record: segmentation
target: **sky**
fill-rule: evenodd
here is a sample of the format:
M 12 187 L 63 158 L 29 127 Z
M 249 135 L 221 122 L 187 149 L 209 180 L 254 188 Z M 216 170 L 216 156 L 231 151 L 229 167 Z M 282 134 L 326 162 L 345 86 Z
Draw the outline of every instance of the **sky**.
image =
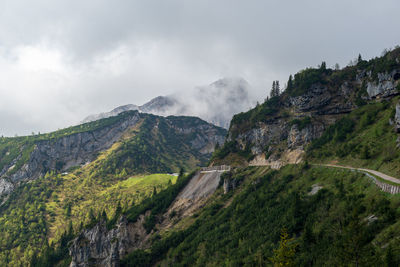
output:
M 400 0 L 301 0 L 241 0 L 112 0 L 0 0 L 0 135 L 10 136 L 50 131 L 76 124 L 90 114 L 107 111 L 124 104 L 141 105 L 155 96 L 193 90 L 197 87 L 209 84 L 223 77 L 241 77 L 247 80 L 252 87 L 250 94 L 256 100 L 265 99 L 273 80 L 280 80 L 284 85 L 289 75 L 307 67 L 316 66 L 325 60 L 330 67 L 337 63 L 343 67 L 360 54 L 366 59 L 380 55 L 383 50 L 400 44 L 398 29 L 400 25 Z

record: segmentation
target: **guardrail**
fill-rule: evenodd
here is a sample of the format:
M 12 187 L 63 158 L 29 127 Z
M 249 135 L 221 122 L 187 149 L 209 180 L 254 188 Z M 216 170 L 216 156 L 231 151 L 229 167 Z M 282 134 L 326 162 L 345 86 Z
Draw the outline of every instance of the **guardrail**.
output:
M 200 170 L 200 172 L 204 173 L 205 172 L 223 172 L 230 171 L 231 167 L 228 165 L 222 165 L 218 166 L 204 167 L 203 166 Z

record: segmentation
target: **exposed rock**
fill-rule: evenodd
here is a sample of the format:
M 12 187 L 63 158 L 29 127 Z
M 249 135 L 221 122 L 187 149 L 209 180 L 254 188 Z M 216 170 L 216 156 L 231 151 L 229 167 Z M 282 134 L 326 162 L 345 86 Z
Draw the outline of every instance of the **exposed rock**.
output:
M 224 192 L 224 194 L 226 194 L 232 190 L 233 190 L 237 187 L 238 183 L 239 182 L 235 179 L 230 178 L 226 178 L 225 177 L 223 186 Z
M 311 191 L 307 194 L 310 195 L 314 195 L 318 193 L 318 191 L 322 189 L 323 187 L 317 184 L 313 184 L 312 187 Z
M 398 83 L 397 81 L 400 74 L 400 71 L 396 70 L 395 70 L 390 73 L 378 73 L 378 81 L 371 81 L 367 83 L 367 92 L 370 98 L 382 97 L 386 97 L 395 95 L 399 93 L 396 87 Z
M 114 228 L 109 231 L 104 222 L 100 222 L 90 229 L 82 231 L 78 237 L 71 241 L 69 250 L 72 260 L 70 267 L 87 267 L 91 266 L 114 267 L 118 267 L 121 258 L 122 258 L 135 249 L 145 249 L 149 247 L 149 241 L 152 233 L 148 234 L 143 225 L 146 217 L 150 215 L 150 211 L 147 211 L 144 215 L 140 215 L 139 219 L 134 223 L 129 223 L 123 215 Z M 215 192 L 220 182 L 220 177 L 222 173 L 229 170 L 230 166 L 204 168 L 196 174 L 179 194 L 171 205 L 167 212 L 161 216 L 161 223 L 157 225 L 156 232 L 168 227 L 172 224 L 171 215 L 173 212 L 181 218 L 192 215 L 198 208 L 202 207 L 211 194 Z
M 1 179 L 0 177 L 0 196 L 4 194 L 6 194 L 12 191 L 14 187 L 14 185 L 6 180 L 7 179 Z
M 373 214 L 371 215 L 370 215 L 364 219 L 365 222 L 366 220 L 368 224 L 370 224 L 378 220 L 378 217 Z
M 36 179 L 46 174 L 46 172 L 54 170 L 64 172 L 72 167 L 82 165 L 92 161 L 97 157 L 98 153 L 107 149 L 122 138 L 126 132 L 136 126 L 145 119 L 164 120 L 170 129 L 174 130 L 176 134 L 186 142 L 188 146 L 200 155 L 207 156 L 213 152 L 216 144 L 223 144 L 227 132 L 223 129 L 215 126 L 195 117 L 170 117 L 164 118 L 132 111 L 128 113 L 112 124 L 89 131 L 75 133 L 60 137 L 48 140 L 40 140 L 35 143 L 32 151 L 26 163 L 13 173 L 9 175 L 9 171 L 14 168 L 21 157 L 22 153 L 0 171 L 0 179 L 6 179 L 10 183 L 1 182 L 0 187 L 0 195 L 11 192 L 13 188 L 9 183 L 17 184 L 21 181 Z
M 62 166 L 61 170 L 66 170 L 71 167 L 83 164 L 94 159 L 95 153 L 104 150 L 120 139 L 125 130 L 137 124 L 140 119 L 139 113 L 133 113 L 131 116 L 112 125 L 90 132 L 84 132 L 73 134 L 53 140 L 38 141 L 36 144 L 28 162 L 14 174 L 9 178 L 13 182 L 29 179 L 35 179 L 44 175 L 47 171 L 56 169 L 56 167 Z
M 250 86 L 244 79 L 238 78 L 223 78 L 205 86 L 200 86 L 188 92 L 185 91 L 178 94 L 166 96 L 159 96 L 140 106 L 132 105 L 127 105 L 119 107 L 109 112 L 102 113 L 85 118 L 83 122 L 87 122 L 103 118 L 114 116 L 126 110 L 138 110 L 144 113 L 149 113 L 162 116 L 177 115 L 196 116 L 216 125 L 227 129 L 234 114 L 241 112 L 250 108 L 252 105 L 249 94 L 248 94 Z
M 298 125 L 294 124 L 290 129 L 288 136 L 287 143 L 287 147 L 290 149 L 301 148 L 303 147 L 314 139 L 315 139 L 321 136 L 325 128 L 321 123 L 315 122 L 312 124 L 310 124 L 303 128 L 304 129 L 299 130 Z
M 290 98 L 290 104 L 294 107 L 297 112 L 303 112 L 317 109 L 327 105 L 332 98 L 331 94 L 326 86 L 318 84 L 313 84 L 306 94 L 299 96 Z
M 396 106 L 396 111 L 394 119 L 395 128 L 396 132 L 400 133 L 400 104 L 399 102 Z
M 128 111 L 134 110 L 138 110 L 139 108 L 138 106 L 131 104 L 126 105 L 120 106 L 116 108 L 109 112 L 106 112 L 98 114 L 91 115 L 85 118 L 81 123 L 87 123 L 93 121 L 110 117 L 115 116 L 123 112 Z
M 145 216 L 141 215 L 136 223 L 129 223 L 123 215 L 114 229 L 108 230 L 107 229 L 104 221 L 97 224 L 92 228 L 88 230 L 84 230 L 77 238 L 72 241 L 69 249 L 72 260 L 70 267 L 86 267 L 90 266 L 119 267 L 120 259 L 133 250 L 139 248 L 146 248 L 149 236 L 143 226 Z
M 268 145 L 277 144 L 287 139 L 288 136 L 289 126 L 285 120 L 281 119 L 272 120 L 268 123 L 260 123 L 259 126 L 248 131 L 240 134 L 236 139 L 240 145 L 243 150 L 248 143 L 252 144 L 252 153 L 256 155 L 262 153 Z M 230 140 L 233 138 L 230 136 Z

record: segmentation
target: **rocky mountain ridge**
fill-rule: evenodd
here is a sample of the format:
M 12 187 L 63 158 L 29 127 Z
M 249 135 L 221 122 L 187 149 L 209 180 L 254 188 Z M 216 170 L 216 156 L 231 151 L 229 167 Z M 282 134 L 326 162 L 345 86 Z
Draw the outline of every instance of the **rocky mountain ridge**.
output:
M 207 157 L 213 151 L 216 144 L 222 144 L 225 137 L 226 131 L 215 126 L 193 117 L 160 117 L 135 111 L 129 111 L 117 116 L 102 120 L 105 125 L 93 129 L 69 133 L 58 137 L 50 138 L 27 137 L 27 142 L 18 144 L 20 150 L 13 160 L 6 162 L 0 173 L 0 196 L 11 192 L 20 183 L 29 180 L 36 179 L 51 171 L 65 172 L 72 167 L 85 165 L 93 160 L 97 157 L 98 153 L 110 147 L 115 143 L 120 140 L 132 129 L 140 126 L 144 120 L 148 120 L 152 121 L 151 125 L 157 130 L 158 125 L 157 120 L 162 121 L 164 126 L 177 135 L 182 145 L 186 145 L 188 150 L 195 152 L 194 158 Z M 1 159 L 5 161 L 8 152 L 3 151 L 5 156 Z M 24 152 L 27 156 L 26 159 L 22 164 Z M 14 141 L 10 138 L 8 142 Z M 186 158 L 188 161 L 193 159 Z M 77 126 L 78 129 L 82 126 Z
M 140 112 L 164 116 L 175 115 L 196 116 L 216 125 L 224 128 L 228 128 L 233 115 L 244 110 L 249 109 L 252 105 L 249 95 L 250 86 L 244 79 L 238 78 L 224 78 L 205 86 L 198 87 L 191 93 L 186 92 L 165 96 L 159 96 L 152 99 L 148 102 L 140 106 L 131 104 L 118 107 L 111 111 L 88 116 L 81 122 L 84 123 L 116 115 L 127 110 L 137 110 Z
M 299 161 L 298 157 L 284 157 L 295 151 L 303 153 L 306 146 L 313 140 L 319 138 L 328 127 L 348 113 L 369 101 L 380 101 L 384 99 L 389 99 L 399 94 L 400 80 L 400 49 L 388 53 L 384 58 L 373 59 L 369 61 L 361 61 L 358 65 L 347 67 L 342 70 L 318 69 L 305 69 L 294 76 L 291 88 L 287 88 L 280 96 L 272 98 L 250 111 L 235 115 L 230 126 L 228 137 L 228 141 L 236 143 L 239 149 L 244 150 L 250 147 L 256 161 L 250 161 L 250 165 L 268 165 L 281 166 L 288 163 L 294 163 Z M 397 126 L 398 120 L 397 115 L 393 118 Z M 387 61 L 391 62 L 389 67 Z M 385 68 L 380 67 L 382 64 Z

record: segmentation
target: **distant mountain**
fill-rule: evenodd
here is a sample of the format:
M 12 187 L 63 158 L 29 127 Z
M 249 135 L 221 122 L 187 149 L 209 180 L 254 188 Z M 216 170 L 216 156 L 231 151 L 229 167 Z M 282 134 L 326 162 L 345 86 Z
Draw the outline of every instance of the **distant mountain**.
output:
M 196 116 L 201 118 L 220 127 L 229 128 L 229 124 L 234 114 L 248 110 L 251 106 L 251 102 L 248 93 L 250 86 L 247 81 L 241 78 L 223 78 L 209 85 L 198 87 L 193 91 L 166 96 L 159 96 L 153 99 L 141 106 L 129 105 L 118 107 L 111 111 L 89 116 L 81 122 L 88 122 L 117 115 L 121 112 L 129 110 L 138 110 L 144 113 L 149 113 L 163 116 L 174 115 L 179 115 Z
M 114 116 L 115 116 L 123 112 L 128 111 L 134 110 L 138 110 L 139 108 L 137 105 L 130 104 L 126 105 L 120 106 L 116 108 L 109 112 L 106 112 L 98 114 L 91 115 L 85 118 L 81 123 L 85 123 Z

